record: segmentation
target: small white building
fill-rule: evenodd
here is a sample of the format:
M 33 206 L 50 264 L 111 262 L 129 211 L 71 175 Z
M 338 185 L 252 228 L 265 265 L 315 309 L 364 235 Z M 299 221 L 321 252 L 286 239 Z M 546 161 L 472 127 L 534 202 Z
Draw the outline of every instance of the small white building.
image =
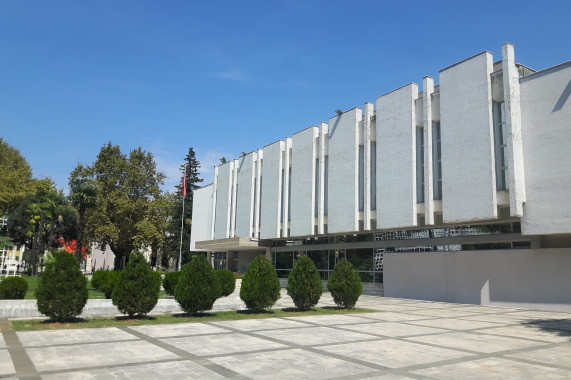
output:
M 287 274 L 296 258 L 303 253 L 313 258 L 325 279 L 337 260 L 346 257 L 358 267 L 364 280 L 384 283 L 384 296 L 455 302 L 571 311 L 571 174 L 571 61 L 538 72 L 515 62 L 513 45 L 503 44 L 501 60 L 494 62 L 491 52 L 483 52 L 440 70 L 437 86 L 431 76 L 424 77 L 421 86 L 413 82 L 381 96 L 360 108 L 339 112 L 325 123 L 313 126 L 215 168 L 214 182 L 194 192 L 191 249 L 213 252 L 218 265 L 242 271 L 254 255 L 262 251 L 271 257 L 281 275 Z

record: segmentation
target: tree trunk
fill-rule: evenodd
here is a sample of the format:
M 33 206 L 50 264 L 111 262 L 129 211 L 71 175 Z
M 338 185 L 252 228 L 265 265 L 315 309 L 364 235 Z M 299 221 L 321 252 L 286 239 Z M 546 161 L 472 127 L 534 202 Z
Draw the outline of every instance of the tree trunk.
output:
M 76 247 L 75 254 L 77 259 L 80 264 L 80 266 L 83 259 L 82 251 L 84 238 L 85 220 L 85 205 L 82 204 L 79 209 L 79 222 L 78 235 L 76 241 Z

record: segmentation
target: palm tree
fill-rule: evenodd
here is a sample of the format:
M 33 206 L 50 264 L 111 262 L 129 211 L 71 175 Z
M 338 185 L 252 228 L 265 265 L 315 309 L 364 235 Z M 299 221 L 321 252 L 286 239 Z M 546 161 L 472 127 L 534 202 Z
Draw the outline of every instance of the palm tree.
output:
M 90 183 L 82 183 L 72 187 L 71 189 L 69 198 L 77 209 L 79 217 L 78 230 L 75 254 L 77 259 L 81 264 L 82 258 L 82 249 L 84 241 L 85 219 L 86 210 L 95 206 L 99 189 L 94 185 Z

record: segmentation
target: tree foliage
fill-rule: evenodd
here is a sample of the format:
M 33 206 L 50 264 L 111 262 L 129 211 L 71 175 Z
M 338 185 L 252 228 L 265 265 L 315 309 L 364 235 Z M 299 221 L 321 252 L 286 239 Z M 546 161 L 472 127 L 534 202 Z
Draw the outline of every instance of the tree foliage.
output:
M 86 211 L 86 227 L 88 236 L 102 245 L 109 244 L 115 255 L 115 269 L 120 269 L 129 258 L 130 253 L 144 247 L 150 247 L 154 253 L 163 246 L 164 242 L 170 204 L 161 193 L 160 187 L 163 183 L 165 175 L 157 170 L 153 155 L 140 147 L 131 151 L 128 155 L 122 153 L 120 147 L 109 142 L 102 147 L 95 162 L 89 166 L 80 165 L 71 174 L 70 185 L 78 185 L 84 183 L 92 183 L 99 188 L 95 208 Z
M 48 248 L 59 248 L 64 240 L 71 240 L 77 238 L 77 213 L 68 203 L 61 191 L 56 190 L 52 182 L 47 180 L 37 182 L 38 188 L 34 193 L 28 193 L 18 207 L 8 218 L 8 234 L 17 245 L 25 245 L 29 252 L 28 261 L 36 274 L 39 259 Z
M 148 314 L 158 302 L 161 282 L 161 277 L 159 273 L 154 271 L 141 253 L 136 252 L 131 255 L 131 258 L 125 269 L 120 272 L 119 279 L 112 292 L 111 298 L 114 305 L 116 305 L 119 311 L 132 317 L 136 315 L 141 316 Z
M 75 255 L 79 263 L 81 263 L 83 259 L 82 254 L 82 249 L 84 245 L 84 235 L 86 223 L 86 211 L 96 206 L 98 190 L 96 186 L 92 183 L 81 183 L 71 187 L 69 198 L 74 206 L 76 207 L 78 214 L 78 227 L 77 234 Z
M 41 275 L 36 294 L 38 310 L 55 321 L 63 321 L 75 317 L 81 313 L 88 299 L 87 282 L 85 277 L 81 272 L 77 261 L 73 256 L 62 249 L 53 253 L 53 260 L 49 261 L 44 272 Z
M 210 310 L 216 300 L 221 296 L 222 292 L 221 287 L 215 275 L 212 267 L 205 257 L 201 255 L 197 255 L 192 258 L 190 262 L 182 267 L 180 275 L 175 288 L 175 299 L 179 304 L 183 310 L 190 314 Z
M 104 293 L 106 299 L 110 299 L 113 291 L 116 285 L 119 281 L 120 275 L 120 271 L 110 270 L 105 270 L 101 269 L 94 272 L 91 281 L 91 285 L 97 290 Z
M 335 266 L 333 271 L 328 279 L 327 286 L 336 304 L 342 308 L 353 309 L 359 297 L 363 292 L 362 282 L 358 272 L 348 260 L 342 258 Z
M 0 138 L 0 214 L 7 214 L 15 210 L 30 190 L 32 179 L 32 171 L 30 166 L 18 150 L 10 145 L 2 138 Z
M 181 271 L 172 271 L 167 273 L 166 273 L 163 280 L 163 287 L 165 291 L 165 293 L 171 296 L 174 296 L 174 291 L 181 273 Z
M 183 243 L 182 248 L 183 261 L 181 265 L 187 263 L 192 255 L 189 248 L 189 244 L 192 225 L 193 191 L 199 188 L 203 179 L 199 178 L 199 171 L 200 163 L 196 158 L 194 148 L 190 147 L 183 163 L 180 167 L 181 179 L 186 171 L 186 197 L 184 197 L 184 216 L 183 213 L 183 202 L 182 181 L 175 186 L 176 190 L 172 202 L 171 214 L 167 229 L 167 240 L 163 252 L 164 266 L 168 266 L 166 261 L 178 261 L 180 251 L 181 227 L 183 228 L 182 239 Z M 181 224 L 181 216 L 184 222 Z
M 299 309 L 306 310 L 313 308 L 318 302 L 322 294 L 322 284 L 320 275 L 313 261 L 306 256 L 302 256 L 295 264 L 288 277 L 287 293 L 292 299 L 294 303 Z
M 261 254 L 256 257 L 248 267 L 242 278 L 242 282 L 240 292 L 240 297 L 245 303 L 248 309 L 258 312 L 271 308 L 280 297 L 280 292 L 281 288 L 277 273 L 270 260 Z

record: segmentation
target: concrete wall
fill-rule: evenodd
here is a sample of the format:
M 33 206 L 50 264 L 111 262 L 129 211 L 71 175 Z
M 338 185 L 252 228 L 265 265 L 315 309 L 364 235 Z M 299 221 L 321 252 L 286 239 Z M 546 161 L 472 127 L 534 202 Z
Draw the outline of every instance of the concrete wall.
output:
M 319 135 L 319 127 L 311 127 L 292 135 L 292 149 L 291 166 L 292 172 L 291 179 L 291 199 L 290 210 L 291 214 L 290 231 L 291 236 L 313 235 L 314 231 L 315 206 L 316 198 L 315 190 L 316 172 L 315 164 L 317 156 L 315 140 Z
M 559 249 L 466 251 L 458 252 L 390 253 L 384 255 L 384 291 L 385 296 L 474 304 L 528 308 L 571 312 L 571 286 L 571 248 Z
M 212 184 L 193 191 L 192 226 L 190 248 L 191 251 L 195 250 L 195 245 L 196 241 L 201 241 L 210 240 L 211 232 L 212 216 L 213 188 Z
M 358 136 L 358 124 L 362 117 L 362 110 L 357 107 L 329 120 L 329 127 L 328 150 L 329 154 L 328 165 L 328 233 L 358 231 Z
M 496 187 L 494 157 L 491 87 L 490 75 L 493 65 L 491 53 L 485 52 L 440 71 L 440 110 L 441 120 L 443 217 L 444 221 L 450 223 L 483 219 L 492 219 L 497 217 Z
M 377 99 L 376 132 L 377 154 L 377 228 L 390 228 L 416 226 L 417 222 L 416 207 L 416 145 L 415 136 L 416 121 L 415 101 L 418 96 L 418 86 L 413 83 L 382 96 Z M 419 123 L 422 125 L 422 118 Z
M 235 236 L 240 237 L 252 237 L 253 221 L 254 195 L 253 191 L 254 183 L 254 152 L 253 152 L 241 157 L 238 161 L 237 172 L 237 180 L 238 186 L 237 190 L 236 213 Z
M 571 151 L 569 143 L 571 139 L 571 62 L 566 63 L 522 78 L 520 83 L 521 99 L 521 114 L 524 160 L 526 201 L 522 221 L 523 234 L 571 233 L 571 202 L 569 198 L 571 186 Z
M 262 168 L 261 220 L 260 237 L 263 239 L 280 237 L 280 231 L 279 233 L 281 214 L 282 173 L 282 154 L 285 145 L 285 141 L 278 141 L 264 148 Z
M 216 239 L 229 238 L 230 222 L 230 214 L 231 210 L 230 206 L 231 202 L 232 173 L 234 165 L 233 161 L 219 166 L 218 171 L 216 193 L 216 197 L 214 229 L 214 238 Z

